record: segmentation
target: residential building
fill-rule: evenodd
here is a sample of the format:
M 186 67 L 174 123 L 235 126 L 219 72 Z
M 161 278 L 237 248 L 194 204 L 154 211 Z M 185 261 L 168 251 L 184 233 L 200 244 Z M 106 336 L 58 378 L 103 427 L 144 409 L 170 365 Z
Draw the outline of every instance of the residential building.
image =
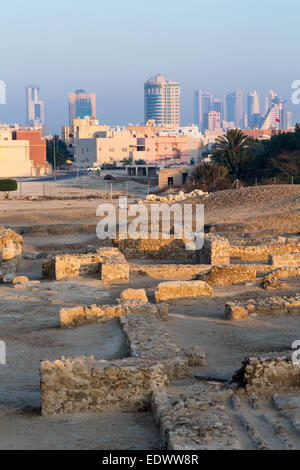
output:
M 150 120 L 154 121 L 156 126 L 180 126 L 180 83 L 166 80 L 166 77 L 158 74 L 152 77 L 144 83 L 144 107 L 145 123 Z
M 37 175 L 41 176 L 45 174 L 47 170 L 46 153 L 46 141 L 41 134 L 41 130 L 12 130 L 12 140 L 19 141 L 29 141 L 29 159 L 33 162 L 33 166 Z
M 115 162 L 119 165 L 123 165 L 129 161 L 134 165 L 134 161 L 143 160 L 148 164 L 153 164 L 166 166 L 175 164 L 190 163 L 191 155 L 189 148 L 189 137 L 181 135 L 159 135 L 145 136 L 145 134 L 139 134 L 131 130 L 119 130 L 111 129 L 109 130 L 95 133 L 95 136 L 91 138 L 82 138 L 77 140 L 76 144 L 75 167 L 78 163 L 79 168 L 85 168 L 89 166 L 96 166 L 104 164 L 111 164 Z
M 11 177 L 24 177 L 33 175 L 33 163 L 30 159 L 30 146 L 29 141 L 16 141 L 6 138 L 2 140 L 0 137 L 0 178 Z
M 73 155 L 75 154 L 76 141 L 80 139 L 87 138 L 92 138 L 98 132 L 109 130 L 111 126 L 105 125 L 100 125 L 98 120 L 91 118 L 86 118 L 82 119 L 78 118 L 72 121 L 71 125 L 62 127 L 61 135 L 61 139 L 65 142 L 70 153 Z
M 208 129 L 209 131 L 213 131 L 221 128 L 221 116 L 219 112 L 214 111 L 210 111 L 208 114 Z

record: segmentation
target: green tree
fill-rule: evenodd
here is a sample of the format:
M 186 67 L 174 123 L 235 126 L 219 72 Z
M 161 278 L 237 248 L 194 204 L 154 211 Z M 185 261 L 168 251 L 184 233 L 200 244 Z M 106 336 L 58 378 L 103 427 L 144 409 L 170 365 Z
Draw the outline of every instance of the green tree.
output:
M 245 175 L 254 158 L 254 153 L 255 141 L 251 138 L 247 137 L 240 129 L 231 129 L 223 136 L 218 137 L 212 148 L 213 152 L 212 158 L 214 162 L 227 168 L 229 172 L 229 174 L 235 178 L 239 178 Z
M 4 192 L 4 196 L 6 200 L 7 198 L 8 200 L 10 191 L 16 191 L 18 187 L 17 181 L 12 179 L 1 179 L 0 182 L 0 192 Z
M 63 141 L 56 135 L 54 135 L 52 140 L 48 139 L 47 142 L 46 146 L 47 154 L 47 160 L 53 167 L 54 161 L 54 143 L 55 145 L 56 167 L 59 167 L 65 164 L 67 160 L 72 159 L 74 159 L 73 158 L 72 154 L 68 151 L 67 146 L 64 141 Z

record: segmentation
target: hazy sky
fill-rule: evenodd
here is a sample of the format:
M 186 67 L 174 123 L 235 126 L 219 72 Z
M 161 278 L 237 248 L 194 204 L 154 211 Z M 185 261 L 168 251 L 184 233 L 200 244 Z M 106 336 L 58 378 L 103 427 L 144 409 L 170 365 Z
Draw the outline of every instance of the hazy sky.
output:
M 45 117 L 48 128 L 57 130 L 68 121 L 67 92 L 80 88 L 97 93 L 97 117 L 101 122 L 112 124 L 143 121 L 143 82 L 155 73 L 165 74 L 168 79 L 180 81 L 182 87 L 181 106 L 181 119 L 183 125 L 193 121 L 193 89 L 200 88 L 212 91 L 217 98 L 237 88 L 242 88 L 245 96 L 249 89 L 255 88 L 261 95 L 272 89 L 289 99 L 287 106 L 293 113 L 293 121 L 300 121 L 300 105 L 291 105 L 291 82 L 300 78 L 299 57 L 300 30 L 299 26 L 300 0 L 151 0 L 114 0 L 110 2 L 98 0 L 52 0 L 48 2 L 37 0 L 14 0 L 0 5 L 0 79 L 7 83 L 7 105 L 0 105 L 0 122 L 23 122 L 25 118 L 25 85 L 36 84 L 41 87 L 41 97 L 45 102 Z

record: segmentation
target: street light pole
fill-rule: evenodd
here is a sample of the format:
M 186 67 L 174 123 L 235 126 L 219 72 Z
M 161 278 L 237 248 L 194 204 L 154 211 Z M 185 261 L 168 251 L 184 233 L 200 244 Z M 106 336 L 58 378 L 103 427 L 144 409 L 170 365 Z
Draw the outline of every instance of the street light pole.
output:
M 53 138 L 54 142 L 53 143 L 53 157 L 54 173 L 54 180 L 56 183 L 56 148 L 55 150 L 56 144 L 56 137 L 54 132 Z

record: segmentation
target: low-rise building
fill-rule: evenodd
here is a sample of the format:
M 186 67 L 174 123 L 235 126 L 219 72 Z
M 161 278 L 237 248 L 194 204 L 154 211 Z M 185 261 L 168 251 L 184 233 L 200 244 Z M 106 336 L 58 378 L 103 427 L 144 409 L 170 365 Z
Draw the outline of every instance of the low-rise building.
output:
M 47 172 L 46 149 L 46 140 L 42 137 L 41 130 L 13 130 L 12 135 L 12 140 L 19 141 L 29 141 L 29 157 L 33 164 L 34 174 L 38 176 L 43 176 Z
M 32 176 L 34 167 L 33 163 L 30 159 L 30 144 L 28 140 L 0 140 L 0 178 L 11 177 L 23 177 Z
M 160 169 L 158 177 L 159 179 L 159 188 L 164 189 L 169 188 L 175 186 L 183 186 L 188 180 L 191 174 L 191 168 L 187 166 L 181 166 L 183 167 L 169 168 L 164 168 Z

